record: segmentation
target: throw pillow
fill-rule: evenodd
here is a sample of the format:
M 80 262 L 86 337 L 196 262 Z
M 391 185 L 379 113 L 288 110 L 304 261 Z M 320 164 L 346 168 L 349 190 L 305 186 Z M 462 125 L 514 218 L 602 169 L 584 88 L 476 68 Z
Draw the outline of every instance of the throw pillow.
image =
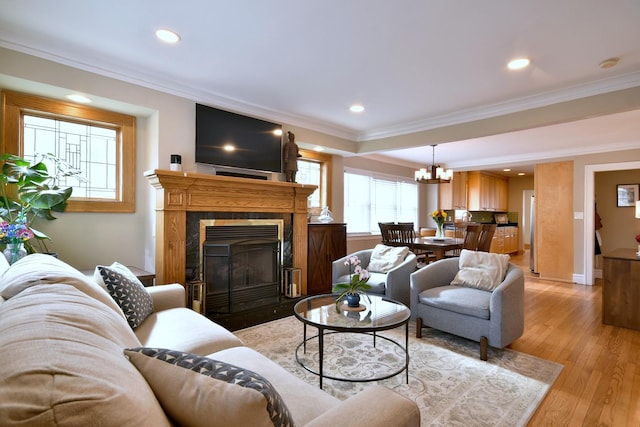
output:
M 140 286 L 144 286 L 134 273 L 126 266 L 118 262 L 114 262 L 109 266 L 97 266 L 94 272 L 94 280 L 103 288 L 106 290 L 108 289 L 100 272 L 100 267 L 105 267 L 110 269 L 121 274 L 133 283 L 140 284 Z
M 189 426 L 220 426 L 239 425 L 289 427 L 294 426 L 289 411 L 281 397 L 269 381 L 257 373 L 223 362 L 185 352 L 163 349 L 138 347 L 138 348 L 125 349 L 124 353 L 145 378 L 168 415 L 180 425 Z
M 452 285 L 476 288 L 488 291 L 493 291 L 504 279 L 509 264 L 510 256 L 505 254 L 498 254 L 472 251 L 462 249 L 459 259 L 459 270 L 451 284 Z
M 110 268 L 106 267 L 98 266 L 98 270 L 104 282 L 108 292 L 122 310 L 130 326 L 134 329 L 140 325 L 153 311 L 153 302 L 150 295 L 139 281 L 137 283 L 130 280 L 121 273 Z
M 367 269 L 370 272 L 386 273 L 399 265 L 403 262 L 409 252 L 409 247 L 395 247 L 379 244 L 374 247 Z

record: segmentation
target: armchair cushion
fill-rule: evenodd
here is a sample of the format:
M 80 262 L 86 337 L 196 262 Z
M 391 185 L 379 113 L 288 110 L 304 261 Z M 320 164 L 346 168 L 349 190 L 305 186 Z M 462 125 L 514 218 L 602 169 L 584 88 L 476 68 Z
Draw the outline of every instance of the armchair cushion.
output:
M 451 285 L 481 289 L 487 291 L 492 291 L 504 280 L 510 259 L 509 255 L 473 251 L 462 249 L 459 259 L 459 270 L 451 283 Z
M 489 319 L 490 315 L 489 307 L 490 303 L 491 293 L 483 290 L 454 286 L 442 286 L 434 288 L 428 289 L 419 294 L 419 299 L 420 303 L 434 307 L 483 319 Z
M 370 261 L 366 269 L 370 272 L 386 273 L 390 270 L 400 265 L 405 259 L 409 251 L 409 247 L 394 247 L 378 244 L 373 250 Z

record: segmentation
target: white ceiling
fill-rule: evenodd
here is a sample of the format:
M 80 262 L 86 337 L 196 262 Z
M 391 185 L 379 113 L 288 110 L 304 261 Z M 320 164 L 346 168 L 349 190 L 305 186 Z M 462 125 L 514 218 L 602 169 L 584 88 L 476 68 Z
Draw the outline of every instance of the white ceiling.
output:
M 68 0 L 0 0 L 0 46 L 178 95 L 210 105 L 307 128 L 358 141 L 390 137 L 548 105 L 640 85 L 640 0 L 488 0 L 425 1 L 421 0 L 254 0 L 214 1 L 112 0 L 104 2 Z M 436 161 L 449 167 L 466 168 L 479 165 L 530 164 L 535 160 L 578 153 L 620 150 L 640 147 L 640 111 L 636 110 L 563 124 L 439 145 L 436 149 Z M 391 137 L 381 153 L 411 164 L 431 163 L 431 147 L 396 149 Z M 158 42 L 152 33 L 159 27 L 175 29 L 183 39 L 172 47 Z M 532 65 L 524 71 L 509 72 L 505 63 L 517 55 L 532 58 Z M 619 56 L 619 65 L 606 69 L 599 68 L 600 61 Z M 347 109 L 353 102 L 365 105 L 365 113 L 355 114 Z

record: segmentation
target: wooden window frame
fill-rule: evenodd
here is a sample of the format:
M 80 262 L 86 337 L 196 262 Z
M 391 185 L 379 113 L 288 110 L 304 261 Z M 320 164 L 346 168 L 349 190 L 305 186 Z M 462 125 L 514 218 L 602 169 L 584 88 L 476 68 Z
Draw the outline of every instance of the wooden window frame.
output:
M 135 185 L 136 121 L 135 117 L 92 107 L 28 94 L 4 90 L 2 94 L 2 151 L 24 157 L 23 114 L 30 114 L 85 124 L 104 124 L 117 130 L 117 165 L 116 200 L 78 198 L 70 197 L 65 212 L 101 212 L 130 213 L 135 212 Z
M 332 165 L 332 156 L 327 154 L 320 153 L 313 150 L 300 149 L 301 158 L 302 160 L 313 161 L 320 163 L 320 208 L 328 206 L 331 199 L 331 187 Z

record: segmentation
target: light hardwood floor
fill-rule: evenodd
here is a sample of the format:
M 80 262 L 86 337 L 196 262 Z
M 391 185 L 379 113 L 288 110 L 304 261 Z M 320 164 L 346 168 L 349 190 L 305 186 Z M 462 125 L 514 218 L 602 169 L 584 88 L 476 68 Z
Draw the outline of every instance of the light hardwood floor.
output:
M 512 256 L 512 261 L 522 267 L 525 272 L 525 334 L 508 347 L 515 350 L 562 364 L 564 368 L 531 420 L 528 426 L 640 426 L 640 331 L 602 324 L 601 302 L 602 298 L 602 282 L 590 286 L 542 280 L 530 273 L 528 252 Z

